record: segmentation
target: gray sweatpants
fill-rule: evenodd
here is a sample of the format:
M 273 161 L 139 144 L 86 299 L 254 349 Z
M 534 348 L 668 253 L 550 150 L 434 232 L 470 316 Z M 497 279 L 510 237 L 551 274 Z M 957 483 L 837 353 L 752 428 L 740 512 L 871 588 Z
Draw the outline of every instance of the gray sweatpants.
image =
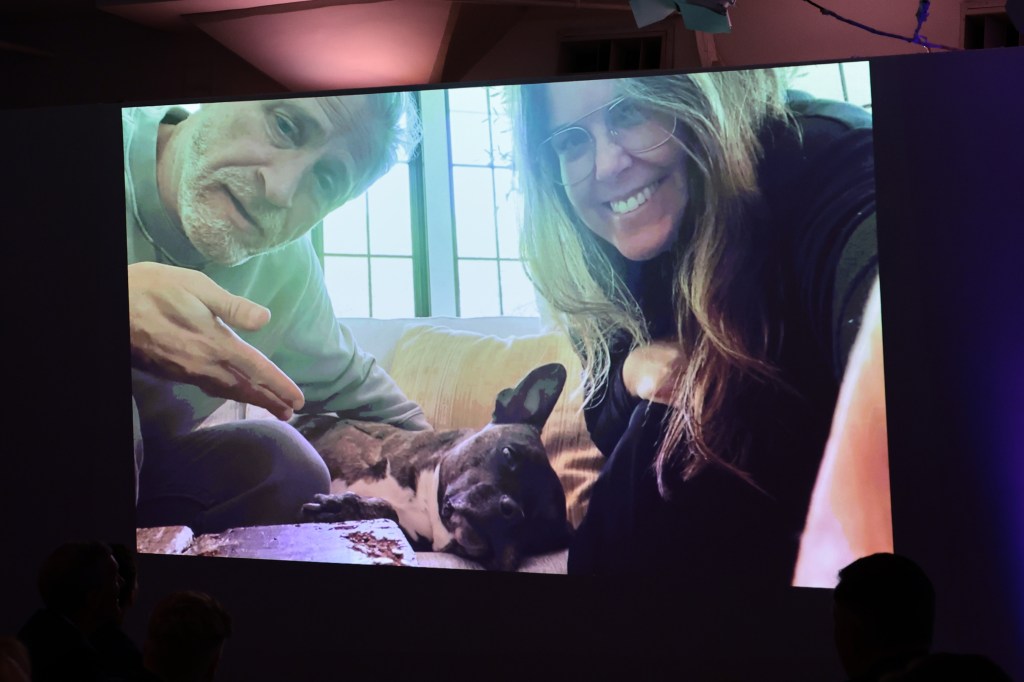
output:
M 135 435 L 137 527 L 188 525 L 196 534 L 217 532 L 234 527 L 293 523 L 299 519 L 302 504 L 311 501 L 315 493 L 329 493 L 330 478 L 323 460 L 302 436 L 288 423 L 269 420 L 244 420 L 206 428 L 172 438 L 143 440 L 134 400 Z

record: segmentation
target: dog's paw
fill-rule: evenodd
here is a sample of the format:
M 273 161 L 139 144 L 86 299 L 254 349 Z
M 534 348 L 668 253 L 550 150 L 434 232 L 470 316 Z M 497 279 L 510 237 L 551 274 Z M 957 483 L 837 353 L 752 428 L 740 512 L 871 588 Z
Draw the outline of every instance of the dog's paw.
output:
M 338 495 L 333 494 L 329 495 L 317 494 L 312 502 L 304 504 L 302 508 L 303 519 L 307 521 L 328 523 L 332 522 L 364 520 L 385 518 L 398 522 L 398 515 L 388 502 L 379 498 L 364 498 L 354 493 L 349 492 Z
M 324 522 L 359 520 L 363 518 L 362 514 L 363 510 L 360 497 L 353 493 L 346 493 L 339 495 L 332 495 L 318 494 L 314 496 L 314 500 L 302 506 L 302 515 L 309 520 Z

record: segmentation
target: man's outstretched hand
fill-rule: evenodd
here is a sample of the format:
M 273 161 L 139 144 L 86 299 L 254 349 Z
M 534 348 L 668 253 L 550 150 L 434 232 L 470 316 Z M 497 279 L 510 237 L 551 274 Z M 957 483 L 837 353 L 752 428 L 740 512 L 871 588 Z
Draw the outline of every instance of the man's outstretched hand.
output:
M 263 407 L 284 421 L 305 403 L 303 394 L 296 384 L 262 353 L 239 338 L 231 328 L 254 331 L 264 326 L 270 319 L 269 310 L 242 297 L 229 293 L 203 273 L 179 267 L 147 262 L 128 265 L 130 328 L 133 365 L 164 378 L 194 385 L 211 395 L 243 402 Z

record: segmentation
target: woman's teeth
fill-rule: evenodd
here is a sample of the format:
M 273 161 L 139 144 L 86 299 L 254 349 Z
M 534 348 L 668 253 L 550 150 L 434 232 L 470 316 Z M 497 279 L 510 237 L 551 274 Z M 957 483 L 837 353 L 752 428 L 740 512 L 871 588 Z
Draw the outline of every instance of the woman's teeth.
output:
M 652 183 L 635 194 L 623 200 L 608 202 L 613 213 L 618 214 L 625 214 L 636 210 L 650 199 L 656 187 L 657 183 Z

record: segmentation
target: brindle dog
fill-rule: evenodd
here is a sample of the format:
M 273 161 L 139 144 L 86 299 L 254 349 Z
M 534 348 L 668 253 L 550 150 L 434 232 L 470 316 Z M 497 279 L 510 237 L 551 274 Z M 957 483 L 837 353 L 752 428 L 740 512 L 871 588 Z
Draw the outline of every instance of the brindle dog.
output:
M 493 570 L 514 570 L 524 556 L 555 550 L 567 546 L 571 528 L 566 517 L 564 490 L 548 459 L 539 435 L 564 387 L 567 372 L 561 364 L 547 364 L 532 371 L 516 386 L 499 392 L 491 422 L 481 429 L 411 432 L 385 424 L 351 421 L 328 415 L 300 416 L 292 422 L 324 458 L 332 478 L 331 495 L 320 495 L 302 508 L 305 521 L 330 522 L 389 517 L 399 523 L 415 549 L 449 552 L 472 559 Z

